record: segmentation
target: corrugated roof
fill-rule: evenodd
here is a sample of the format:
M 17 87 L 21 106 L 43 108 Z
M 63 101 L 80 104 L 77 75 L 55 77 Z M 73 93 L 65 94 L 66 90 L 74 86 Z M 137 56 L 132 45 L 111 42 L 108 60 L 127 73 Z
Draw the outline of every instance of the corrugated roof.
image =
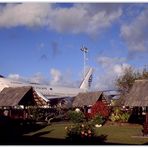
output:
M 148 80 L 136 80 L 134 84 L 133 85 L 133 86 L 130 91 L 125 97 L 125 99 L 124 97 L 125 101 L 124 105 L 127 106 L 148 106 Z
M 100 92 L 96 91 L 98 92 L 90 92 L 84 93 L 80 93 L 75 97 L 74 98 L 72 105 L 74 107 L 81 107 L 86 105 L 86 106 L 90 105 L 94 105 L 101 96 L 103 93 L 104 92 Z

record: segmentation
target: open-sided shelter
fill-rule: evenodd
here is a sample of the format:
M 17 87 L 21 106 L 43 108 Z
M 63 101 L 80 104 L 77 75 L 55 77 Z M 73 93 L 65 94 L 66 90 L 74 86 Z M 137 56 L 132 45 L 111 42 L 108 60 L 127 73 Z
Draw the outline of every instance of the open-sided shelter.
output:
M 20 117 L 21 115 L 24 119 L 25 118 L 26 110 L 25 112 L 26 107 L 31 106 L 36 106 L 40 107 L 43 106 L 48 105 L 48 101 L 43 98 L 30 86 L 26 86 L 22 87 L 18 87 L 12 88 L 13 87 L 5 88 L 0 92 L 0 106 L 5 115 L 8 116 L 12 117 L 15 116 L 15 117 L 18 116 Z
M 124 105 L 126 106 L 130 106 L 135 107 L 133 106 L 144 107 L 148 107 L 148 80 L 136 80 L 133 86 L 130 91 L 125 97 L 125 101 Z
M 133 85 L 133 86 L 130 91 L 124 98 L 124 105 L 127 106 L 132 107 L 137 113 L 138 114 L 146 113 L 146 117 L 147 117 L 146 119 L 148 123 L 148 80 L 136 80 L 134 84 Z
M 0 96 L 0 106 L 3 107 L 12 107 L 20 105 L 29 106 L 33 106 L 37 105 L 40 106 L 47 105 L 47 102 L 40 97 L 38 95 L 35 91 L 31 86 L 26 86 L 22 87 L 17 87 L 13 88 L 9 87 L 10 88 L 5 88 L 1 91 Z

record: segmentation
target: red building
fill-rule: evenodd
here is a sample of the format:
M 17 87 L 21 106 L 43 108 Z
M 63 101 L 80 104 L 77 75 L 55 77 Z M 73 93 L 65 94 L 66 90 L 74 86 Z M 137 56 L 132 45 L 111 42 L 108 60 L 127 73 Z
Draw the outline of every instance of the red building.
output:
M 80 93 L 74 98 L 72 106 L 75 108 L 81 108 L 82 111 L 83 109 L 83 111 L 87 116 L 91 116 L 92 117 L 96 115 L 100 115 L 104 117 L 108 117 L 109 115 L 109 104 L 106 98 L 103 93 L 104 92 L 100 92 L 99 91 L 95 92 L 90 92 L 84 93 Z

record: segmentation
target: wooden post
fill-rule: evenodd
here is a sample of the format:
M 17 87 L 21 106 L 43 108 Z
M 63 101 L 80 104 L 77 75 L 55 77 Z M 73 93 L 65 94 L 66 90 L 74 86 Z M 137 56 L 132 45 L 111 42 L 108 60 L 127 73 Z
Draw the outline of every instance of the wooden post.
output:
M 23 118 L 25 121 L 26 117 L 26 109 L 25 111 L 26 107 L 24 104 L 23 114 Z
M 11 106 L 9 109 L 9 116 L 11 119 Z
M 146 107 L 146 115 L 145 122 L 148 123 L 148 107 Z

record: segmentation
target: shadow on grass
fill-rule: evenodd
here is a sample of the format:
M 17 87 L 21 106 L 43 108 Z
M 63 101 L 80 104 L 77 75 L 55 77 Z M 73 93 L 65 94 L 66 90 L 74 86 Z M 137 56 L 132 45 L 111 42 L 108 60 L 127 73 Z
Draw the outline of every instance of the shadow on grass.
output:
M 4 137 L 0 137 L 1 138 L 0 143 L 2 145 L 121 145 L 123 144 L 111 143 L 105 142 L 107 138 L 107 135 L 101 135 L 92 139 L 83 139 L 83 140 L 81 139 L 77 140 L 65 139 L 51 138 L 41 137 L 41 136 L 49 133 L 53 130 L 50 131 L 40 132 L 31 136 L 20 136 L 6 137 L 8 138 Z M 124 145 L 126 145 L 125 143 Z
M 36 125 L 38 124 L 24 125 L 17 124 L 13 125 L 15 124 L 11 124 L 9 125 L 1 126 L 0 129 L 0 137 L 10 137 L 14 136 L 15 137 L 22 136 L 22 135 L 30 132 L 34 132 L 39 130 L 47 126 L 43 125 Z
M 31 123 L 19 121 L 10 121 L 8 122 L 3 124 L 3 126 L 0 122 L 0 145 L 121 145 L 123 144 L 111 143 L 106 142 L 107 138 L 107 135 L 101 135 L 94 138 L 89 139 L 69 139 L 65 138 L 65 139 L 52 138 L 42 137 L 43 135 L 48 134 L 52 131 L 52 130 L 41 132 L 39 132 L 31 136 L 29 135 L 23 135 L 26 133 L 37 131 L 41 129 L 46 127 L 46 125 Z M 126 145 L 125 143 L 124 145 Z
M 46 125 L 40 124 L 36 124 L 35 122 L 27 120 L 28 121 L 17 119 L 19 120 L 15 119 L 15 120 L 5 117 L 1 116 L 0 125 L 0 144 L 13 144 L 13 143 L 17 144 L 17 141 L 19 144 L 19 139 L 21 140 L 22 139 L 24 134 L 31 132 L 37 131 L 41 129 L 46 127 Z
M 11 137 L 12 138 L 8 137 L 7 138 L 1 137 L 1 139 L 0 144 L 3 145 L 95 145 L 106 144 L 105 142 L 104 144 L 104 139 L 102 139 L 103 135 L 102 135 L 99 137 L 97 137 L 93 139 L 81 140 L 81 138 L 78 142 L 78 140 L 60 139 L 56 138 L 52 138 L 40 137 L 40 136 L 51 132 L 52 131 L 46 132 L 48 131 L 44 132 L 43 132 L 36 134 L 32 136 L 27 136 Z
M 19 135 L 21 136 L 15 135 L 17 136 L 0 137 L 1 141 L 0 139 L 0 145 L 130 145 L 128 144 L 111 143 L 106 142 L 107 136 L 108 135 L 101 135 L 96 137 L 92 139 L 87 139 L 83 140 L 81 139 L 77 140 L 65 139 L 52 138 L 42 137 L 41 136 L 49 133 L 53 130 L 50 131 L 40 132 L 31 136 L 25 135 L 26 136 Z M 146 142 L 145 144 L 147 144 Z

